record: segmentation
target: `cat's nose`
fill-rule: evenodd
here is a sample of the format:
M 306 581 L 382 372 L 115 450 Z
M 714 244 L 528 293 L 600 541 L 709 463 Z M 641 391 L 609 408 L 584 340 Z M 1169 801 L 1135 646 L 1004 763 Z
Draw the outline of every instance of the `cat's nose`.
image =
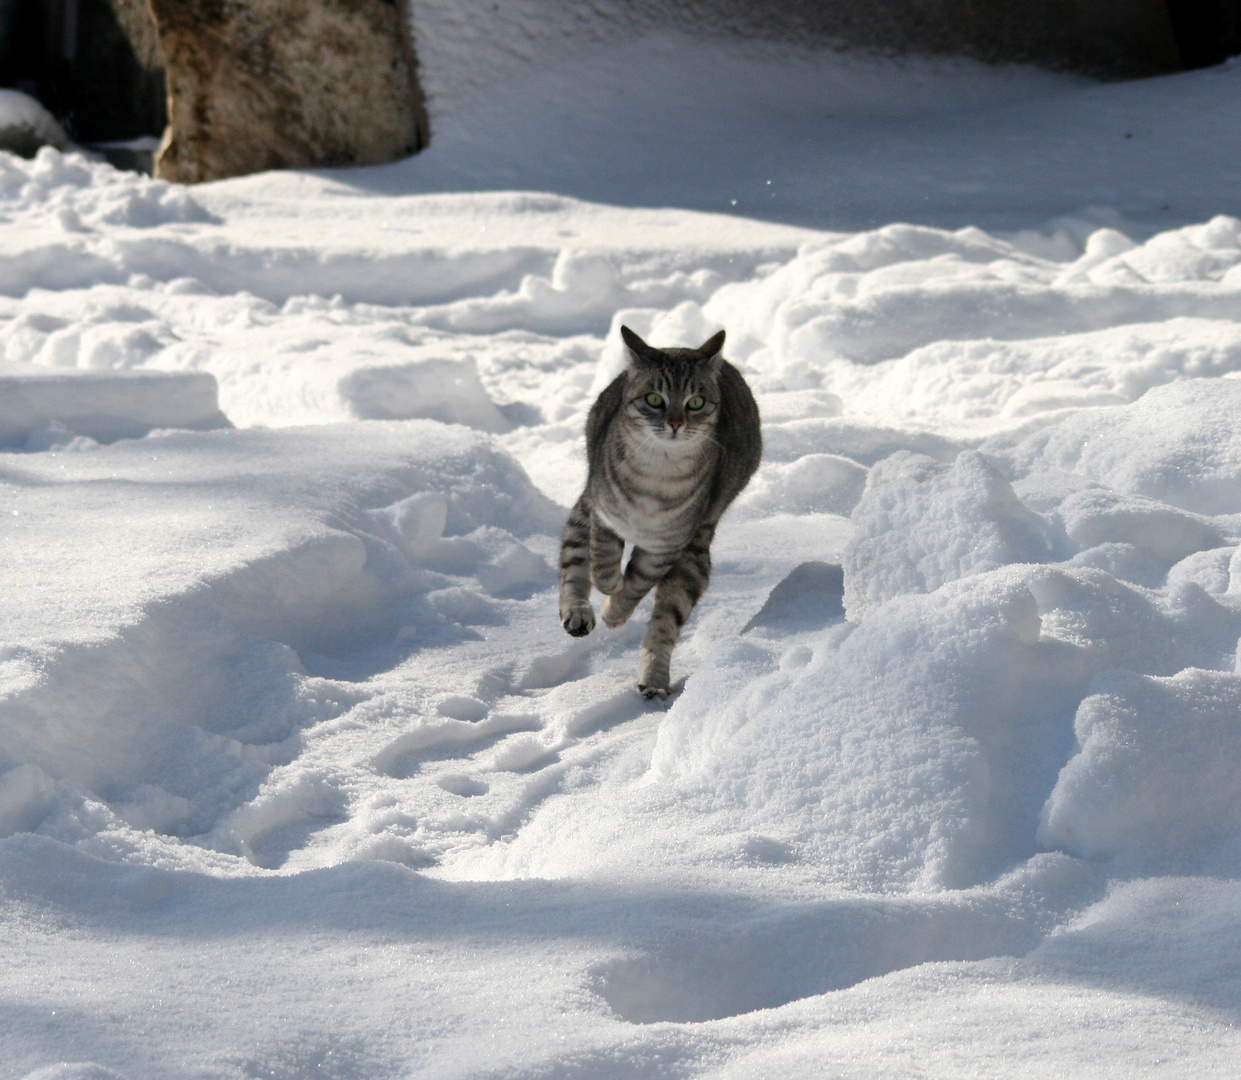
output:
M 667 422 L 675 435 L 684 425 L 685 421 L 677 419 L 669 419 Z

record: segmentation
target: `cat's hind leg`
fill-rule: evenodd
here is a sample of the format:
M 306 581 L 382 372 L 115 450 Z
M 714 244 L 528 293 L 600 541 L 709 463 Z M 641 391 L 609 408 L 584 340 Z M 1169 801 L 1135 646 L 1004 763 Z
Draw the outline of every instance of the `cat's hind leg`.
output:
M 591 577 L 590 554 L 591 542 L 591 515 L 583 496 L 573 508 L 563 530 L 559 563 L 560 569 L 560 586 L 559 615 L 563 627 L 571 636 L 585 636 L 593 630 L 596 624 L 595 613 L 590 603 Z
M 666 698 L 669 692 L 671 655 L 686 621 L 709 584 L 711 568 L 710 548 L 715 526 L 706 525 L 701 527 L 675 564 L 656 586 L 654 608 L 641 649 L 637 689 L 649 698 Z
M 602 605 L 601 614 L 606 625 L 610 628 L 617 628 L 627 621 L 640 601 L 669 571 L 680 556 L 680 552 L 654 553 L 640 547 L 634 547 L 622 580 L 620 589 L 606 597 Z

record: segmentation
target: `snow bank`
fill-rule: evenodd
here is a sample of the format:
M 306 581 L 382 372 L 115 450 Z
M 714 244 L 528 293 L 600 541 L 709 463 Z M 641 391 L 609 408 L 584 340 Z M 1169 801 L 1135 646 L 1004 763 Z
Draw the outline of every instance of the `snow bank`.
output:
M 0 365 L 0 447 L 25 446 L 31 449 L 48 449 L 56 439 L 70 441 L 76 435 L 100 442 L 141 436 L 157 428 L 207 429 L 229 426 L 228 420 L 218 409 L 216 380 L 206 372 L 167 373 L 151 371 L 93 371 L 62 369 L 31 369 L 24 365 Z
M 707 318 L 724 324 L 749 365 L 783 390 L 817 387 L 835 392 L 857 413 L 892 416 L 922 424 L 938 420 L 969 432 L 981 430 L 979 422 L 999 416 L 1019 418 L 1068 406 L 1123 403 L 1171 379 L 1221 374 L 1237 370 L 1238 347 L 1230 315 L 1236 304 L 1236 279 L 1229 269 L 1241 259 L 1236 219 L 1219 217 L 1207 225 L 1160 234 L 1139 249 L 1111 228 L 1092 232 L 1080 257 L 1065 263 L 1032 255 L 972 228 L 955 232 L 895 225 L 871 233 L 805 245 L 796 258 L 760 281 L 722 286 L 702 310 Z M 1123 244 L 1128 252 L 1098 263 L 1098 250 Z M 878 365 L 878 369 L 858 372 L 857 365 Z
M 872 609 L 895 596 L 917 592 L 932 592 L 947 582 L 1016 562 L 1043 562 L 1051 555 L 1047 524 L 1020 503 L 1010 484 L 983 455 L 966 451 L 948 467 L 924 456 L 899 453 L 873 466 L 867 478 L 867 493 L 852 510 L 857 530 L 844 555 L 846 614 L 859 623 Z

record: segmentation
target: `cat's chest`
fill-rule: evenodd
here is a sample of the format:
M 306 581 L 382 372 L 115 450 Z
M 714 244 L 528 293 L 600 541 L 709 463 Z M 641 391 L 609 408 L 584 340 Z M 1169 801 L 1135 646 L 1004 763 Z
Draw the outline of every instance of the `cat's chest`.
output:
M 671 456 L 670 460 L 635 463 L 630 459 L 612 460 L 595 492 L 595 509 L 606 524 L 625 540 L 649 550 L 682 547 L 694 533 L 704 505 L 708 478 L 701 459 Z

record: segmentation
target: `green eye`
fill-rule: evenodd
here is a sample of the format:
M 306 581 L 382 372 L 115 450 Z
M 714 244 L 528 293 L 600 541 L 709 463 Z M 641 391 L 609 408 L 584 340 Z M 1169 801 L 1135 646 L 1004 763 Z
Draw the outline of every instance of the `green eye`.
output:
M 705 399 L 700 395 L 695 395 L 686 400 L 686 407 L 691 410 L 698 410 L 704 407 L 705 403 Z
M 653 408 L 658 408 L 664 406 L 664 399 L 659 393 L 648 393 L 645 398 L 646 403 Z

